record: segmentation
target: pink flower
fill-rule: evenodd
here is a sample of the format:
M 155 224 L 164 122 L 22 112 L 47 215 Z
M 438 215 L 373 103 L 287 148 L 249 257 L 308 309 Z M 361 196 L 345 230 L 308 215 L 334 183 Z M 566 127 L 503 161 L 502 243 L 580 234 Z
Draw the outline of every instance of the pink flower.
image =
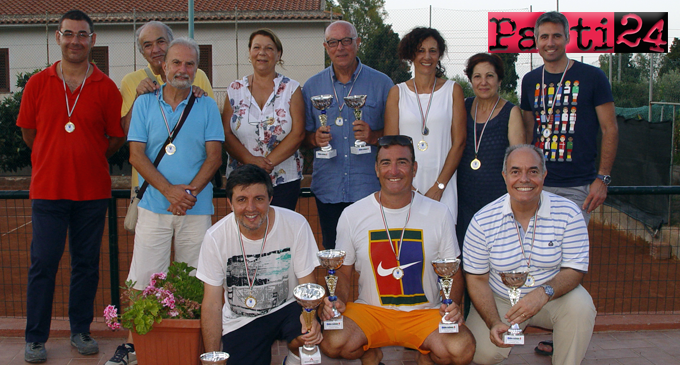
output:
M 278 117 L 283 118 L 286 116 L 286 112 L 285 109 L 276 109 L 276 113 Z
M 180 313 L 176 310 L 170 310 L 168 314 L 172 317 L 177 317 L 179 314 Z
M 114 305 L 109 305 L 105 308 L 104 313 L 104 317 L 106 321 L 107 326 L 112 330 L 117 330 L 121 329 L 121 325 L 118 321 L 118 317 L 117 310 Z

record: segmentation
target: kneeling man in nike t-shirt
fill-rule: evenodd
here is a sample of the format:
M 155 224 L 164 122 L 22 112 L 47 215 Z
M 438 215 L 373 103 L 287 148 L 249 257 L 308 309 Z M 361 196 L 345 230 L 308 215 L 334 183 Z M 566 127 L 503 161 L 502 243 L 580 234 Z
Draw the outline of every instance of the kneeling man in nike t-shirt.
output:
M 413 145 L 410 136 L 384 136 L 379 139 L 375 168 L 381 186 L 380 190 L 351 205 L 344 210 L 338 222 L 336 248 L 346 252 L 344 264 L 338 271 L 335 307 L 343 314 L 343 330 L 325 330 L 321 350 L 331 358 L 361 359 L 362 364 L 378 364 L 382 358 L 381 346 L 403 346 L 420 351 L 418 363 L 465 364 L 471 363 L 475 348 L 475 339 L 464 324 L 463 315 L 458 305 L 462 296 L 464 282 L 460 269 L 454 276 L 450 305 L 441 304 L 437 275 L 431 265 L 431 260 L 459 258 L 460 253 L 456 239 L 454 220 L 447 206 L 412 190 L 412 182 L 417 170 Z M 355 268 L 359 276 L 359 291 L 357 301 L 349 303 L 351 275 Z M 439 325 L 443 316 L 459 324 L 458 333 L 439 333 Z M 326 298 L 319 315 L 326 321 L 332 317 L 331 302 Z

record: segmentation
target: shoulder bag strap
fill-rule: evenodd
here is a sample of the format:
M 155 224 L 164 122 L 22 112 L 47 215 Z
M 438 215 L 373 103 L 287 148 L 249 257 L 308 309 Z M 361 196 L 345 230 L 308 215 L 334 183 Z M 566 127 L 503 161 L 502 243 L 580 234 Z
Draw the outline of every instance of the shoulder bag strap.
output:
M 195 101 L 195 97 L 192 91 L 187 105 L 185 108 L 181 118 L 172 136 L 167 138 L 164 144 L 160 150 L 154 162 L 154 167 L 158 167 L 159 164 L 165 154 L 165 147 L 174 140 L 179 132 L 190 112 L 193 105 Z M 139 190 L 137 194 L 137 198 L 141 200 L 148 185 L 148 181 L 145 180 Z

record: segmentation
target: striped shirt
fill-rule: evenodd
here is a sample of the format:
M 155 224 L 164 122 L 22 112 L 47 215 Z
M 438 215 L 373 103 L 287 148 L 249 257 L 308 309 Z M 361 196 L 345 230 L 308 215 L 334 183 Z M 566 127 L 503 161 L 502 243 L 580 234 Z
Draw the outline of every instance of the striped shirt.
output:
M 502 283 L 499 272 L 526 269 L 530 258 L 530 274 L 535 280 L 534 286 L 523 286 L 522 296 L 538 286 L 550 280 L 563 268 L 570 268 L 583 272 L 587 272 L 589 261 L 589 241 L 587 229 L 580 208 L 570 201 L 557 195 L 543 191 L 541 195 L 541 203 L 536 216 L 536 222 L 531 218 L 526 233 L 515 219 L 510 204 L 510 195 L 506 194 L 486 206 L 476 213 L 469 225 L 464 241 L 463 253 L 464 271 L 473 274 L 485 274 L 491 271 L 489 281 L 493 292 L 507 298 L 509 289 Z M 524 256 L 519 244 L 518 228 L 523 242 Z M 532 250 L 532 237 L 535 231 L 534 245 Z

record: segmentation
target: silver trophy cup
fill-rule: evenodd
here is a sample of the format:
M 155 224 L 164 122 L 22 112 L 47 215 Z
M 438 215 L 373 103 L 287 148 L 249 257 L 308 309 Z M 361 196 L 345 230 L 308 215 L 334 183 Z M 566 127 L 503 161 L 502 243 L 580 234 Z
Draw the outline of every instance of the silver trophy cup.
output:
M 320 285 L 311 283 L 297 285 L 292 292 L 297 301 L 303 308 L 302 312 L 306 328 L 309 331 L 312 327 L 316 314 L 316 309 L 321 303 L 325 295 L 325 289 Z M 300 349 L 300 356 L 302 364 L 319 364 L 321 361 L 321 355 L 318 346 L 304 344 Z
M 458 271 L 460 264 L 460 260 L 455 258 L 447 258 L 443 259 L 432 260 L 432 265 L 436 274 L 440 277 L 440 281 L 444 298 L 441 302 L 448 306 L 454 301 L 450 298 L 453 281 L 453 277 Z M 450 321 L 442 317 L 442 321 L 439 326 L 439 333 L 458 333 L 458 324 L 452 321 Z M 449 313 L 446 311 L 445 316 Z
M 226 365 L 229 354 L 225 352 L 217 351 L 210 352 L 204 353 L 200 356 L 200 360 L 203 365 Z
M 520 299 L 521 293 L 521 288 L 525 283 L 529 274 L 528 271 L 509 271 L 505 272 L 499 272 L 503 284 L 509 288 L 508 291 L 510 301 L 512 306 L 516 305 Z M 522 345 L 524 344 L 524 336 L 521 329 L 517 323 L 514 323 L 507 332 L 503 334 L 503 339 L 505 344 Z
M 325 127 L 327 124 L 328 118 L 326 110 L 331 104 L 333 99 L 333 95 L 317 95 L 310 98 L 312 104 L 316 109 L 321 111 L 321 114 L 319 116 L 319 120 L 322 127 Z M 321 148 L 321 151 L 316 151 L 316 158 L 322 158 L 327 159 L 335 157 L 337 155 L 337 151 L 333 149 L 329 142 L 329 144 Z
M 350 108 L 352 108 L 354 111 L 355 120 L 362 120 L 362 113 L 361 109 L 365 104 L 367 95 L 354 95 L 350 96 L 344 97 L 345 104 Z M 351 148 L 351 153 L 356 154 L 363 154 L 371 152 L 371 146 L 366 146 L 366 142 L 359 140 L 355 140 L 355 146 Z
M 333 318 L 330 320 L 324 322 L 324 330 L 338 329 L 342 329 L 343 327 L 342 315 L 337 310 L 335 304 L 337 300 L 335 293 L 338 279 L 334 271 L 342 266 L 346 253 L 341 250 L 330 249 L 317 252 L 317 256 L 322 267 L 328 270 L 328 274 L 325 278 L 329 294 L 329 300 L 332 304 Z

